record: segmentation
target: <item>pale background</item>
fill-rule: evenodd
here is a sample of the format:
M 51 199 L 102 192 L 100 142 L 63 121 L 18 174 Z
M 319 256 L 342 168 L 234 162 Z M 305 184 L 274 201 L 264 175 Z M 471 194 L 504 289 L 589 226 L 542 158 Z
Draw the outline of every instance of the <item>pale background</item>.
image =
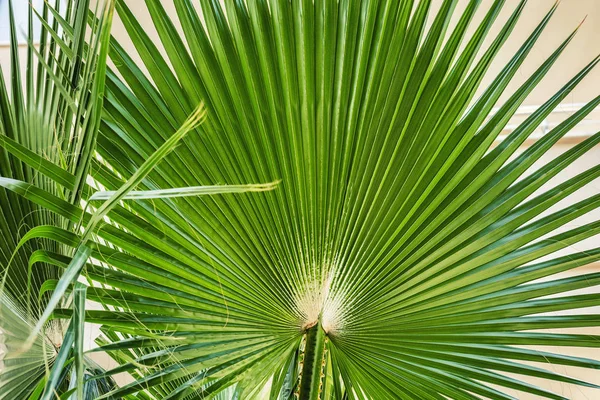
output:
M 600 53 L 600 0 L 563 0 L 542 36 L 517 74 L 503 99 L 527 79 L 530 75 L 577 26 L 586 18 L 577 35 L 544 80 L 528 98 L 503 134 L 509 134 L 514 125 L 528 116 L 536 107 L 544 102 L 591 60 Z M 482 88 L 496 75 L 552 6 L 555 0 L 530 0 L 527 5 L 511 37 L 504 46 L 483 83 Z M 596 67 L 534 134 L 534 139 L 542 135 L 600 92 L 600 67 Z M 600 110 L 596 110 L 546 154 L 534 169 L 562 153 L 592 134 L 600 130 Z M 573 400 L 591 400 L 600 399 L 600 391 L 571 385 L 535 380 L 535 383 Z M 600 146 L 597 146 L 562 173 L 543 189 L 553 186 L 597 164 L 600 160 Z M 553 366 L 553 370 L 600 385 L 600 373 L 595 371 Z M 596 180 L 579 192 L 554 207 L 554 211 L 566 205 L 598 193 L 600 189 L 600 181 Z M 141 0 L 127 0 L 138 17 L 140 23 L 154 33 L 150 18 Z M 508 0 L 492 31 L 492 35 L 498 31 L 511 13 L 518 0 Z M 134 54 L 133 47 L 127 42 L 125 30 L 117 18 L 113 28 L 114 35 Z M 5 74 L 9 73 L 9 56 L 7 44 L 2 42 L 0 34 L 0 64 Z M 567 229 L 600 219 L 600 209 L 570 223 Z M 569 249 L 561 254 L 598 247 L 598 238 L 592 238 Z M 568 353 L 600 360 L 600 349 L 574 349 Z M 578 269 L 578 273 L 600 272 L 600 262 Z M 480 20 L 492 0 L 483 0 L 477 16 Z M 519 399 L 536 399 L 534 396 L 503 389 Z M 163 0 L 165 7 L 175 15 L 172 0 Z M 89 345 L 92 345 L 97 330 L 89 327 Z M 460 0 L 458 10 L 463 9 L 467 0 Z M 97 360 L 107 367 L 108 361 L 101 357 Z M 600 335 L 600 329 L 583 331 Z M 434 0 L 436 9 L 444 0 Z M 523 150 L 533 142 L 528 141 Z M 584 312 L 600 312 L 588 309 Z M 0 0 L 0 4 L 7 1 Z

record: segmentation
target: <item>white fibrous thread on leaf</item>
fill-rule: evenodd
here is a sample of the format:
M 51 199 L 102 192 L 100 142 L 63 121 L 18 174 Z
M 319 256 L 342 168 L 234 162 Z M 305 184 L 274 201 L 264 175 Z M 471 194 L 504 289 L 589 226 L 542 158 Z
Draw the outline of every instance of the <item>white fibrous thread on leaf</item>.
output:
M 304 286 L 302 291 L 296 295 L 296 306 L 301 318 L 301 328 L 303 331 L 315 325 L 319 322 L 319 318 L 324 331 L 329 334 L 334 335 L 342 330 L 343 326 L 342 307 L 343 302 L 339 296 L 332 295 L 330 290 L 333 273 L 329 273 L 323 280 L 313 280 Z

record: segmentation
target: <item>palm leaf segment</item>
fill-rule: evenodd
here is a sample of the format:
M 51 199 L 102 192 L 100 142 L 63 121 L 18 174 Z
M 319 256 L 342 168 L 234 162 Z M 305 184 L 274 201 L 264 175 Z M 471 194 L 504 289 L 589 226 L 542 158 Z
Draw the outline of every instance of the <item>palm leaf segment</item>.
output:
M 553 7 L 488 87 L 476 98 L 479 83 L 517 21 L 525 2 L 521 2 L 488 47 L 482 45 L 504 2 L 495 0 L 471 36 L 465 36 L 480 1 L 470 1 L 454 27 L 449 28 L 456 1 L 446 1 L 427 26 L 430 1 L 341 2 L 283 1 L 201 1 L 201 15 L 189 0 L 174 1 L 183 37 L 159 2 L 145 3 L 164 47 L 163 54 L 122 1 L 116 8 L 144 65 L 144 71 L 115 40 L 110 55 L 118 70 L 107 77 L 106 113 L 96 148 L 103 162 L 95 162 L 94 177 L 107 189 L 116 191 L 204 100 L 209 118 L 141 182 L 145 189 L 282 180 L 273 192 L 216 197 L 140 200 L 113 209 L 108 215 L 112 223 L 101 226 L 84 274 L 99 285 L 88 289 L 88 297 L 107 306 L 105 311 L 87 311 L 86 320 L 104 324 L 103 348 L 122 364 L 108 374 L 128 371 L 138 380 L 113 392 L 116 397 L 138 393 L 159 398 L 209 397 L 223 391 L 241 398 L 288 398 L 298 391 L 301 398 L 434 399 L 512 398 L 503 391 L 513 389 L 549 398 L 563 399 L 509 373 L 586 385 L 531 362 L 598 368 L 598 361 L 532 350 L 521 346 L 542 345 L 596 347 L 599 339 L 585 334 L 548 333 L 547 329 L 599 326 L 598 315 L 538 315 L 598 305 L 598 295 L 548 296 L 597 285 L 597 273 L 540 282 L 536 281 L 598 260 L 598 249 L 562 257 L 541 258 L 598 233 L 599 222 L 556 234 L 554 230 L 599 206 L 598 195 L 541 217 L 544 211 L 599 176 L 596 166 L 547 191 L 537 190 L 598 142 L 596 134 L 531 174 L 531 165 L 600 103 L 597 97 L 517 157 L 511 157 L 541 122 L 598 62 L 596 58 L 497 146 L 493 143 L 516 109 L 548 71 L 574 35 L 569 36 L 531 77 L 492 115 L 492 109 L 553 15 Z M 53 227 L 30 231 L 30 238 L 49 236 L 73 247 L 79 237 Z M 65 267 L 71 259 L 44 251 L 38 258 Z M 81 211 L 52 207 L 75 221 Z M 70 310 L 56 310 L 55 317 L 70 317 Z

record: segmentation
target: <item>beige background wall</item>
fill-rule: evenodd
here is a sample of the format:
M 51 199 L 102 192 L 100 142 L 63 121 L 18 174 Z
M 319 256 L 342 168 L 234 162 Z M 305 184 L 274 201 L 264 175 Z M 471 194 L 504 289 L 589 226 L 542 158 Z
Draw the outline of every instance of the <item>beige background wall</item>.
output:
M 504 134 L 508 134 L 514 126 L 528 116 L 535 107 L 545 101 L 600 52 L 600 0 L 563 0 L 543 35 L 509 87 L 509 93 L 519 87 L 529 76 L 580 23 L 587 16 L 577 35 L 545 79 L 527 99 L 524 106 L 510 123 Z M 484 85 L 496 75 L 554 3 L 554 0 L 529 0 L 520 20 L 513 33 L 490 70 Z M 600 93 L 600 67 L 598 67 L 563 101 L 563 105 L 551 115 L 533 137 L 538 137 L 569 115 L 582 103 L 588 101 Z M 537 168 L 570 148 L 591 134 L 600 130 L 600 110 L 597 110 L 548 153 L 533 169 Z M 536 381 L 539 385 L 553 390 L 570 399 L 600 399 L 600 390 L 542 381 Z M 600 161 L 600 147 L 596 147 L 549 184 L 544 190 L 596 164 Z M 600 181 L 596 180 L 584 189 L 559 204 L 554 210 L 600 192 Z M 600 374 L 592 371 L 585 371 L 575 368 L 553 367 L 553 370 L 600 384 Z M 505 7 L 491 33 L 497 33 L 519 0 L 507 0 Z M 143 7 L 133 7 L 141 24 L 148 27 L 148 32 L 153 32 L 149 16 Z M 598 246 L 598 238 L 592 238 L 561 253 L 565 254 Z M 600 218 L 600 211 L 597 210 L 569 224 L 568 229 Z M 5 73 L 9 72 L 8 46 L 0 44 L 0 63 Z M 575 350 L 570 353 L 599 360 L 600 350 Z M 122 39 L 127 36 L 121 24 L 117 19 L 113 30 L 116 37 Z M 582 268 L 578 272 L 600 272 L 600 263 Z M 477 19 L 481 19 L 491 0 L 484 0 Z M 517 399 L 532 399 L 536 397 L 512 392 Z M 173 10 L 172 0 L 164 0 L 166 9 Z M 143 0 L 126 0 L 130 5 L 141 4 Z M 463 8 L 467 0 L 460 0 L 459 10 Z M 89 333 L 91 344 L 95 330 L 91 329 Z M 436 8 L 444 0 L 434 0 Z M 600 310 L 587 310 L 587 312 L 599 312 Z M 134 49 L 126 43 L 126 49 Z M 600 330 L 596 330 L 595 334 L 600 334 Z M 107 361 L 100 359 L 103 364 Z

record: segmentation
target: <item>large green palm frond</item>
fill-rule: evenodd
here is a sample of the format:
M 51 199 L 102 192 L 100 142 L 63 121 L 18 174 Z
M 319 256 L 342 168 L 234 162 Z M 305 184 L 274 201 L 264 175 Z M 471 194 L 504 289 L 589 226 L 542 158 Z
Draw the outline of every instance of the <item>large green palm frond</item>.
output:
M 528 377 L 591 385 L 555 372 L 547 363 L 598 369 L 599 361 L 537 350 L 528 346 L 598 347 L 597 336 L 547 330 L 600 326 L 597 314 L 546 314 L 598 305 L 598 295 L 559 294 L 598 285 L 598 273 L 557 279 L 554 275 L 599 260 L 599 249 L 558 257 L 551 254 L 600 232 L 599 221 L 556 234 L 557 229 L 600 205 L 597 195 L 552 213 L 543 213 L 600 175 L 596 166 L 542 193 L 540 188 L 600 141 L 597 133 L 532 173 L 531 166 L 600 102 L 597 97 L 517 156 L 516 150 L 598 62 L 597 57 L 500 143 L 495 141 L 513 114 L 553 65 L 575 32 L 503 103 L 496 104 L 555 12 L 554 6 L 491 83 L 476 97 L 481 81 L 515 25 L 525 4 L 521 1 L 488 47 L 489 31 L 504 4 L 495 0 L 469 35 L 480 0 L 469 0 L 456 25 L 450 24 L 456 1 L 446 1 L 430 19 L 431 0 L 341 1 L 200 0 L 200 10 L 190 0 L 175 0 L 177 24 L 156 0 L 145 3 L 161 42 L 157 45 L 124 2 L 117 2 L 117 11 L 143 65 L 114 39 L 109 54 L 117 70 L 107 74 L 107 92 L 92 176 L 106 189 L 119 190 L 167 140 L 202 101 L 207 105 L 208 118 L 140 182 L 141 190 L 282 180 L 276 191 L 238 195 L 127 200 L 107 213 L 108 224 L 98 226 L 83 273 L 93 283 L 86 295 L 106 308 L 86 312 L 86 321 L 103 324 L 102 348 L 121 363 L 107 375 L 128 372 L 136 379 L 105 397 L 139 396 L 164 399 L 221 396 L 236 398 L 369 399 L 508 399 L 510 389 L 554 399 L 565 398 L 531 384 Z M 88 214 L 47 193 L 14 188 L 28 198 L 75 222 Z M 26 239 L 47 238 L 75 248 L 82 240 L 76 233 L 56 226 L 31 229 Z M 32 259 L 69 269 L 76 260 L 44 249 Z M 71 310 L 57 309 L 54 318 L 70 318 Z
M 497 146 L 495 140 L 515 111 L 550 69 L 574 35 L 570 36 L 493 114 L 492 110 L 554 13 L 554 6 L 487 88 L 475 98 L 482 79 L 525 7 L 522 1 L 488 47 L 482 46 L 504 2 L 494 1 L 472 35 L 466 35 L 480 1 L 469 1 L 457 24 L 449 29 L 456 1 L 445 1 L 427 26 L 430 1 L 339 2 L 319 1 L 200 1 L 200 13 L 191 1 L 176 0 L 177 24 L 158 2 L 145 2 L 161 42 L 156 44 L 123 1 L 116 7 L 144 68 L 115 40 L 109 53 L 118 71 L 108 75 L 106 109 L 97 150 L 114 170 L 103 175 L 103 184 L 113 190 L 143 162 L 200 100 L 206 103 L 209 117 L 198 133 L 187 137 L 170 159 L 148 176 L 147 188 L 281 180 L 278 190 L 260 195 L 129 203 L 134 216 L 118 217 L 124 231 L 98 233 L 124 252 L 99 247 L 95 256 L 116 268 L 89 266 L 86 276 L 108 287 L 90 289 L 90 298 L 116 309 L 88 312 L 88 320 L 104 324 L 110 336 L 105 349 L 126 362 L 110 373 L 130 371 L 139 379 L 114 393 L 119 396 L 148 388 L 156 398 L 207 397 L 235 383 L 240 398 L 262 397 L 261 387 L 270 385 L 272 398 L 283 398 L 298 390 L 301 398 L 315 398 L 322 372 L 326 376 L 323 396 L 359 398 L 508 398 L 499 386 L 551 398 L 563 398 L 507 373 L 586 384 L 530 362 L 598 368 L 598 361 L 531 350 L 520 345 L 597 346 L 597 337 L 540 330 L 598 326 L 597 315 L 537 315 L 598 305 L 598 295 L 546 297 L 598 284 L 596 273 L 540 283 L 536 280 L 598 260 L 599 250 L 535 261 L 599 232 L 598 221 L 557 235 L 551 232 L 600 205 L 598 195 L 539 218 L 544 211 L 599 176 L 598 166 L 538 195 L 539 188 L 600 141 L 596 134 L 532 173 L 527 172 L 537 160 L 600 102 L 597 97 L 518 156 L 512 157 L 523 142 L 599 61 L 595 59 Z

